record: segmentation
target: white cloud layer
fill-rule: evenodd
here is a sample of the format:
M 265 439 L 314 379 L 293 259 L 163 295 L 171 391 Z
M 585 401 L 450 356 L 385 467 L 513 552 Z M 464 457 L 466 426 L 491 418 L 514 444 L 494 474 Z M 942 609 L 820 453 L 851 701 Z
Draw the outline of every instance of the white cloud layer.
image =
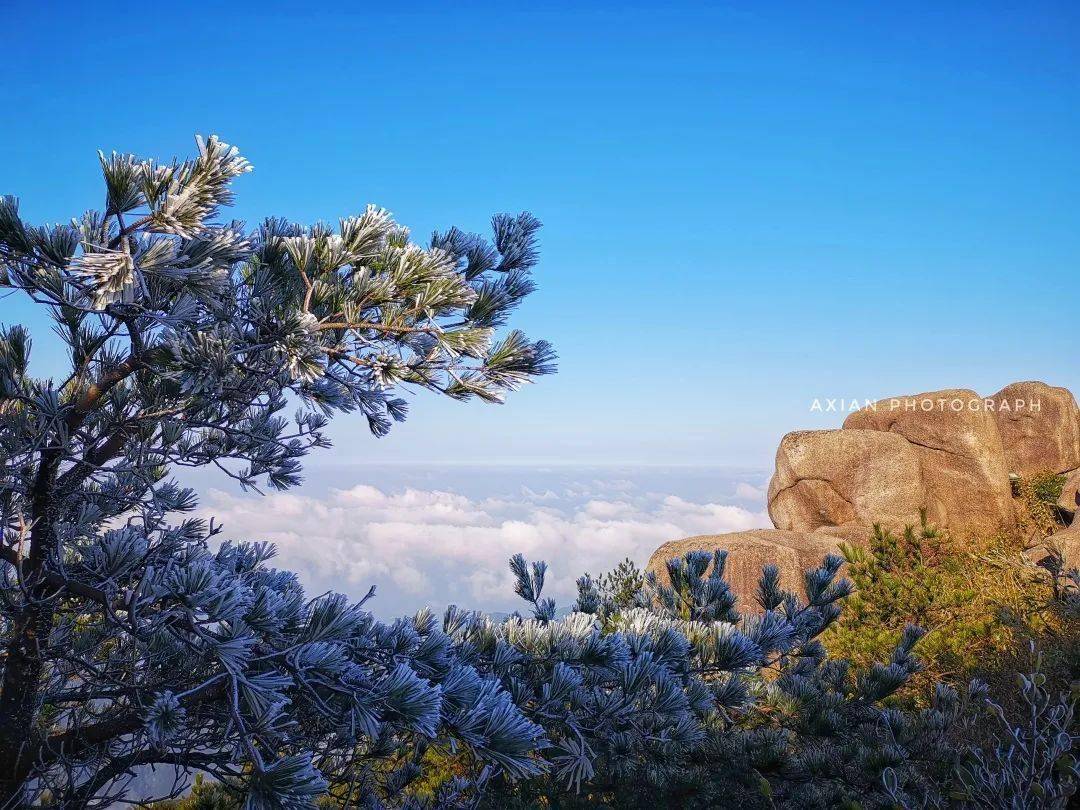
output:
M 278 565 L 299 572 L 310 591 L 336 590 L 359 596 L 374 584 L 379 594 L 372 607 L 383 616 L 409 613 L 426 604 L 438 610 L 450 603 L 488 610 L 507 610 L 522 607 L 514 595 L 506 560 L 518 551 L 531 560 L 546 559 L 550 568 L 545 594 L 567 607 L 575 595 L 574 580 L 586 571 L 596 574 L 610 569 L 626 556 L 643 566 L 656 546 L 675 538 L 768 526 L 766 514 L 742 506 L 691 501 L 672 495 L 635 492 L 634 484 L 623 481 L 592 482 L 539 492 L 523 487 L 516 498 L 476 498 L 437 489 L 406 488 L 389 492 L 366 484 L 332 491 L 321 497 L 286 492 L 251 498 L 212 490 L 203 512 L 216 518 L 229 538 L 272 541 L 279 547 Z

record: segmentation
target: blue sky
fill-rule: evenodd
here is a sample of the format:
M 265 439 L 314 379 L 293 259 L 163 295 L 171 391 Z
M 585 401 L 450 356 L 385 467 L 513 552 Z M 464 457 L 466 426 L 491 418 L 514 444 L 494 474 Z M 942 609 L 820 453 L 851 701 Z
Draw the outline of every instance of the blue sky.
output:
M 28 220 L 64 220 L 103 199 L 94 151 L 103 147 L 165 158 L 190 152 L 193 132 L 214 133 L 241 147 L 257 169 L 239 182 L 237 215 L 253 222 L 270 213 L 308 222 L 354 212 L 370 201 L 386 206 L 420 235 L 451 225 L 482 230 L 492 212 L 529 209 L 545 222 L 539 292 L 521 310 L 518 325 L 557 344 L 562 372 L 495 408 L 417 399 L 409 422 L 380 442 L 346 419 L 335 430 L 339 450 L 328 461 L 768 466 L 780 435 L 794 428 L 837 425 L 841 417 L 809 412 L 815 397 L 878 397 L 961 385 L 989 393 L 1016 379 L 1040 378 L 1080 391 L 1080 368 L 1070 335 L 1080 303 L 1075 270 L 1079 250 L 1080 8 L 1072 3 L 852 3 L 608 4 L 412 4 L 400 9 L 324 5 L 4 4 L 6 123 L 0 130 L 0 190 L 21 196 Z M 0 320 L 39 322 L 11 299 L 4 299 Z

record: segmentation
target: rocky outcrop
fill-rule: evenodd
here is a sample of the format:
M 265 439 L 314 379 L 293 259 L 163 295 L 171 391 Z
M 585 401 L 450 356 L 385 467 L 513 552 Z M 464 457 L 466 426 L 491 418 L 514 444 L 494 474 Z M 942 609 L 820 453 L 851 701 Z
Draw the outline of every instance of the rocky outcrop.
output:
M 740 609 L 749 611 L 754 609 L 754 596 L 764 566 L 771 563 L 778 566 L 782 586 L 787 589 L 803 593 L 803 571 L 819 566 L 826 554 L 838 552 L 837 538 L 818 533 L 785 531 L 776 529 L 761 529 L 726 534 L 697 536 L 665 543 L 652 554 L 646 569 L 655 573 L 662 582 L 668 582 L 665 562 L 670 559 L 684 556 L 687 552 L 703 550 L 711 553 L 716 549 L 727 550 L 726 579 L 738 596 Z
M 988 398 L 993 404 L 993 411 L 1002 440 L 1007 471 L 1025 477 L 1043 472 L 1068 473 L 1080 468 L 1080 410 L 1071 392 L 1063 388 L 1050 386 L 1041 382 L 1018 382 L 1010 385 Z
M 763 564 L 778 564 L 784 584 L 801 590 L 803 571 L 819 564 L 822 556 L 839 548 L 839 543 L 866 544 L 875 522 L 896 529 L 918 522 L 923 508 L 932 524 L 960 536 L 1019 532 L 1009 474 L 1025 477 L 1048 471 L 1070 475 L 1058 504 L 1067 515 L 1076 512 L 1080 477 L 1080 410 L 1071 392 L 1039 382 L 1019 382 L 985 398 L 968 389 L 953 389 L 881 400 L 850 415 L 839 430 L 793 432 L 784 437 L 776 455 L 776 470 L 768 491 L 768 513 L 776 528 L 696 537 L 666 543 L 652 555 L 648 567 L 664 577 L 663 561 L 691 550 L 727 549 L 730 581 L 744 605 L 751 604 Z M 1052 537 L 1066 554 L 1067 563 L 1080 567 L 1080 519 L 1074 517 L 1072 527 Z
M 908 443 L 918 457 L 925 494 L 924 505 L 931 523 L 964 534 L 990 534 L 1015 527 L 1015 514 L 1004 448 L 995 413 L 987 409 L 983 398 L 973 390 L 951 389 L 883 400 L 850 415 L 844 422 L 844 431 L 874 430 L 895 434 Z
M 1071 527 L 1056 533 L 1050 538 L 1060 552 L 1067 569 L 1080 568 L 1080 525 L 1075 524 Z
M 790 433 L 782 439 L 776 458 L 776 471 L 769 486 L 768 507 L 770 518 L 778 529 L 808 532 L 824 527 L 866 527 L 877 521 L 900 527 L 919 521 L 919 509 L 926 503 L 926 492 L 922 481 L 919 461 L 915 448 L 901 437 L 871 430 L 835 430 Z
M 1040 544 L 1024 551 L 1024 555 L 1030 562 L 1052 570 L 1061 565 L 1066 571 L 1075 568 L 1080 569 L 1080 526 L 1075 524 L 1071 527 L 1054 533 Z

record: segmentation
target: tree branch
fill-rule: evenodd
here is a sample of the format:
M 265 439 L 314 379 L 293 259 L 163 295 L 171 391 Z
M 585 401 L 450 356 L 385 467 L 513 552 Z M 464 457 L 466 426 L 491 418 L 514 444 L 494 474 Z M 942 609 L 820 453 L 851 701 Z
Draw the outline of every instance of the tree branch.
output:
M 144 726 L 144 719 L 136 711 L 89 726 L 76 727 L 51 735 L 36 747 L 36 761 L 47 765 L 65 757 L 77 757 L 86 753 L 98 745 L 139 730 Z M 215 678 L 187 693 L 180 701 L 184 708 L 190 709 L 216 698 L 224 693 L 226 684 L 223 677 L 215 675 Z

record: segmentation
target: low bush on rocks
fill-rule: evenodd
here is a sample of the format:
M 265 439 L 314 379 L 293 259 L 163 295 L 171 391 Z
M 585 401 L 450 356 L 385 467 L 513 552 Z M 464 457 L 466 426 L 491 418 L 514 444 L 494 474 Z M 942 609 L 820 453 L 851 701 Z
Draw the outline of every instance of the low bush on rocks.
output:
M 924 523 L 897 534 L 875 526 L 868 549 L 846 546 L 847 571 L 856 591 L 823 640 L 830 653 L 859 665 L 867 665 L 893 646 L 911 622 L 928 631 L 918 648 L 924 669 L 913 678 L 906 697 L 925 704 L 939 680 L 957 684 L 978 675 L 992 683 L 1000 700 L 1013 681 L 1012 672 L 1024 665 L 1025 651 L 1033 642 L 1045 650 L 1044 674 L 1063 689 L 1080 674 L 1080 611 L 1075 601 L 1063 594 L 1054 574 L 1027 561 L 1017 540 L 998 535 L 985 541 L 960 542 Z

